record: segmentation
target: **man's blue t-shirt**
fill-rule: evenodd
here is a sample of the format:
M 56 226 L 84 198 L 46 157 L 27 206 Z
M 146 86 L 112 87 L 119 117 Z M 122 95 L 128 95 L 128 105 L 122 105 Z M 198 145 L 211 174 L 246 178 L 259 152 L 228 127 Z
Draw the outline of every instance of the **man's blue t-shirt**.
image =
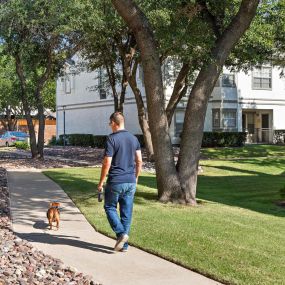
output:
M 111 134 L 107 138 L 105 149 L 105 156 L 112 157 L 112 161 L 108 176 L 107 183 L 110 184 L 133 183 L 136 183 L 135 166 L 135 155 L 136 151 L 141 149 L 137 138 L 126 130 L 120 130 L 116 132 Z

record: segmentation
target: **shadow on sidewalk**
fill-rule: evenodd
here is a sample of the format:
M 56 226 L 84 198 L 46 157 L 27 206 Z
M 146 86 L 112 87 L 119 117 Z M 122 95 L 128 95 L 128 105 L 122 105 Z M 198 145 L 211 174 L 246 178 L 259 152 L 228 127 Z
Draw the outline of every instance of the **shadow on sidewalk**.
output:
M 53 235 L 45 233 L 19 233 L 15 232 L 15 236 L 16 235 L 22 239 L 26 240 L 30 242 L 34 242 L 48 244 L 55 245 L 53 244 L 58 244 L 67 245 L 75 247 L 82 248 L 98 252 L 109 254 L 114 254 L 113 248 L 112 247 L 96 244 L 91 243 L 73 239 L 70 238 L 73 236 L 59 235 Z M 72 237 L 75 238 L 77 237 Z

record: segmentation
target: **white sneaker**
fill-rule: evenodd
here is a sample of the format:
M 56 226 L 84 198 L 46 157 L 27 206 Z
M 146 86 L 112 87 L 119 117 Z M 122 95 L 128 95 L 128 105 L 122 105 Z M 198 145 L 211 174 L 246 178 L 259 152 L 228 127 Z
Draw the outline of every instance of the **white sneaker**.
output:
M 124 253 L 128 252 L 128 248 L 123 248 L 119 251 Z
M 120 251 L 123 247 L 126 241 L 127 242 L 129 238 L 130 237 L 126 234 L 123 234 L 123 235 L 119 237 L 115 245 L 114 250 L 116 251 Z

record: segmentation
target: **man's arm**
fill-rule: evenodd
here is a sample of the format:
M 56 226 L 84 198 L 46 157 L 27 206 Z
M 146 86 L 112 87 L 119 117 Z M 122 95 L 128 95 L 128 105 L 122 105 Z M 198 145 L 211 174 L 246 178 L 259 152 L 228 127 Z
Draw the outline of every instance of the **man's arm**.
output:
M 105 156 L 103 160 L 101 171 L 101 175 L 99 183 L 97 188 L 99 192 L 101 192 L 103 187 L 104 182 L 109 171 L 111 165 L 112 159 L 112 157 Z
M 142 157 L 141 150 L 137 150 L 135 154 L 136 171 L 136 182 L 138 182 L 138 178 L 141 171 L 142 165 Z

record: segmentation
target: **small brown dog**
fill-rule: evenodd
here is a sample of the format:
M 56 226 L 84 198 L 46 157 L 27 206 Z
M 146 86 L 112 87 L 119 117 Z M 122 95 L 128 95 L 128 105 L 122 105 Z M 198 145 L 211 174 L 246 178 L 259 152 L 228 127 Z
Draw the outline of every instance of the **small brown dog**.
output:
M 60 214 L 59 209 L 60 203 L 56 202 L 52 202 L 51 204 L 50 202 L 50 207 L 47 212 L 47 218 L 49 223 L 50 229 L 51 231 L 52 229 L 52 223 L 55 222 L 56 222 L 56 226 L 58 230 L 59 228 Z

